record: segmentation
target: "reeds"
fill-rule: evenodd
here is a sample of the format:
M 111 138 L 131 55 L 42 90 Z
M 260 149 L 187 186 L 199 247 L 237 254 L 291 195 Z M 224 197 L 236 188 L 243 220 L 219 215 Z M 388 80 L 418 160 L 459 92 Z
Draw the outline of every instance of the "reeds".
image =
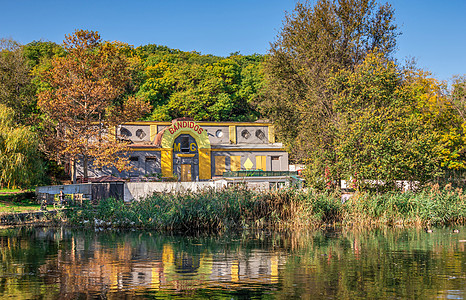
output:
M 90 206 L 68 212 L 68 220 L 74 224 L 89 224 L 101 227 L 113 227 L 148 228 L 163 231 L 216 231 L 247 228 L 289 229 L 310 228 L 339 225 L 344 226 L 422 226 L 460 224 L 466 221 L 466 196 L 461 189 L 454 189 L 448 186 L 441 190 L 437 185 L 416 193 L 410 192 L 403 193 L 393 192 L 381 194 L 369 193 L 356 193 L 348 201 L 342 201 L 339 193 L 318 192 L 312 191 L 306 192 L 293 189 L 284 189 L 260 193 L 240 188 L 234 188 L 217 191 L 210 189 L 195 193 L 188 192 L 175 194 L 156 193 L 143 200 L 125 204 L 121 201 L 110 199 L 102 201 L 95 207 Z

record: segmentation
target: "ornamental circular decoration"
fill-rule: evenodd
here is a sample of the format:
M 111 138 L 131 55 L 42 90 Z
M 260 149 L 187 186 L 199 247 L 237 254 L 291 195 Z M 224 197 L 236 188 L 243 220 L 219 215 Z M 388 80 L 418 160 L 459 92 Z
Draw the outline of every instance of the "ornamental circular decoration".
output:
M 249 131 L 245 129 L 241 132 L 241 135 L 243 138 L 248 139 L 251 135 Z
M 256 130 L 255 135 L 256 137 L 262 140 L 266 139 L 265 138 L 265 134 L 262 130 L 258 129 L 260 130 Z
M 136 136 L 141 139 L 143 139 L 146 135 L 146 134 L 142 129 L 138 129 L 136 132 Z
M 121 128 L 120 131 L 120 136 L 123 137 L 130 137 L 132 135 L 130 131 L 126 128 Z
M 221 138 L 223 135 L 223 134 L 222 130 L 217 130 L 215 134 L 217 138 Z

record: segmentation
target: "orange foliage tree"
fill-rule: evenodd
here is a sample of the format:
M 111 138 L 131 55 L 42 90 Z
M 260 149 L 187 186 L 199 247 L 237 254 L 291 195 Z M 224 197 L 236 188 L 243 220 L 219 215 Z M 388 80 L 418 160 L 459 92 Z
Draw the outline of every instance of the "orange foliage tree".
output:
M 150 111 L 150 105 L 141 99 L 130 97 L 125 97 L 124 92 L 131 80 L 131 72 L 130 65 L 116 43 L 102 42 L 99 33 L 92 31 L 78 30 L 74 34 L 66 36 L 64 42 L 64 47 L 67 53 L 64 57 L 56 57 L 52 60 L 50 68 L 41 72 L 40 78 L 44 85 L 38 95 L 38 105 L 44 114 L 45 122 L 49 125 L 44 138 L 46 142 L 48 152 L 52 158 L 61 161 L 65 160 L 74 163 L 79 160 L 83 161 L 84 177 L 88 177 L 88 166 L 90 160 L 96 168 L 114 166 L 120 171 L 128 168 L 128 159 L 126 155 L 122 155 L 127 149 L 127 144 L 116 139 L 112 132 L 112 128 L 121 123 L 139 118 Z

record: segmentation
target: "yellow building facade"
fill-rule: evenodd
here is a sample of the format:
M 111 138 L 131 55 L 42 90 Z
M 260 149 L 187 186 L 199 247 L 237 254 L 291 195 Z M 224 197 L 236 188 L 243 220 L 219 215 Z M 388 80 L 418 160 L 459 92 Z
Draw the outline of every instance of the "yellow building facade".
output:
M 119 126 L 115 129 L 115 136 L 130 143 L 130 162 L 132 166 L 132 170 L 128 172 L 119 172 L 115 170 L 91 170 L 90 177 L 96 177 L 110 175 L 126 178 L 150 177 L 155 176 L 169 178 L 175 178 L 180 181 L 205 181 L 217 176 L 222 176 L 224 172 L 247 170 L 288 171 L 288 154 L 280 143 L 276 143 L 273 125 L 269 123 L 257 122 L 197 122 L 186 117 L 168 122 L 147 121 L 126 123 Z

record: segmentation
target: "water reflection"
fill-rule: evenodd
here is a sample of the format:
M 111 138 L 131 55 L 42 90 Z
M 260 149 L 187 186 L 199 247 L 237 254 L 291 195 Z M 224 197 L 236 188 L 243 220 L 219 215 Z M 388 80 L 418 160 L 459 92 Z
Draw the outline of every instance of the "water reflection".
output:
M 0 231 L 0 297 L 12 297 L 20 299 L 131 298 L 169 298 L 175 295 L 179 298 L 271 298 L 338 299 L 437 298 L 462 299 L 465 294 L 466 258 L 464 254 L 466 244 L 459 241 L 466 239 L 466 228 L 455 235 L 450 229 L 440 229 L 431 234 L 420 230 L 392 230 L 363 232 L 320 232 L 285 234 L 262 233 L 201 237 L 182 237 L 164 236 L 148 232 L 94 232 L 65 229 L 33 229 L 21 228 Z

